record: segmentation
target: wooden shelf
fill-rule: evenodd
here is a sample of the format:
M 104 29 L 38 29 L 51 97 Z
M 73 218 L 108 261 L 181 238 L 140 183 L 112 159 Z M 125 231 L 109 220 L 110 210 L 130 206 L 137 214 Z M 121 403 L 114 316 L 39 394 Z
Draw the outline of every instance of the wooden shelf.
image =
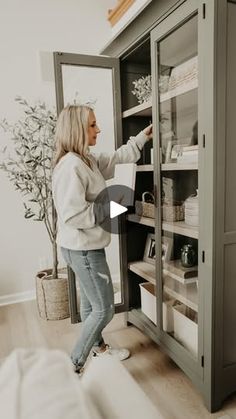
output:
M 161 170 L 164 171 L 173 171 L 190 170 L 198 170 L 198 163 L 181 163 L 183 164 L 177 163 L 166 163 L 161 165 Z
M 175 299 L 179 300 L 182 303 L 196 311 L 198 311 L 198 293 L 197 282 L 186 285 L 180 283 L 166 274 L 163 279 L 164 286 L 163 288 L 166 293 Z M 155 266 L 146 262 L 142 261 L 137 261 L 129 263 L 129 270 L 133 272 L 148 281 L 156 285 L 155 272 Z
M 198 310 L 198 293 L 197 282 L 191 284 L 185 285 L 180 283 L 171 277 L 165 276 L 164 279 L 164 284 L 163 288 L 165 292 L 174 298 L 178 300 L 195 311 L 197 312 Z
M 130 270 L 131 271 L 148 281 L 156 285 L 155 274 L 155 265 L 153 265 L 144 261 L 137 261 L 135 262 L 130 262 L 128 266 Z
M 151 218 L 143 217 L 141 217 L 135 214 L 128 214 L 127 216 L 127 220 L 133 222 L 141 224 L 155 228 L 155 220 Z
M 125 118 L 132 116 L 142 116 L 151 117 L 152 115 L 152 102 L 151 100 L 135 106 L 127 110 L 122 113 L 122 117 Z M 169 92 L 164 93 L 160 95 L 160 101 L 161 103 L 166 101 L 170 99 L 193 91 L 193 90 L 197 89 L 198 85 L 198 80 L 193 80 L 195 81 L 192 81 L 191 85 L 187 84 L 179 87 Z
M 165 222 L 165 220 L 162 224 L 162 229 L 166 231 L 171 232 L 189 237 L 191 237 L 197 239 L 198 237 L 198 227 L 195 227 L 187 225 L 184 221 L 179 221 L 171 223 L 169 222 Z
M 174 89 L 165 93 L 160 94 L 160 101 L 161 103 L 176 97 L 192 91 L 193 90 L 198 88 L 198 80 L 196 79 L 189 83 L 188 83 L 181 85 Z
M 122 117 L 125 118 L 132 116 L 147 116 L 151 117 L 152 115 L 152 102 L 150 101 L 148 101 L 141 104 L 131 108 L 127 110 L 122 113 Z
M 163 222 L 162 225 L 162 230 L 167 231 L 181 235 L 198 239 L 198 227 L 193 227 L 188 225 L 183 221 L 179 221 L 177 222 L 172 222 L 174 223 L 167 222 Z M 127 220 L 129 221 L 148 226 L 155 228 L 155 220 L 151 218 L 144 217 L 140 217 L 136 214 L 128 214 L 127 216 Z
M 144 172 L 153 171 L 154 169 L 154 168 L 153 164 L 147 164 L 145 165 L 137 165 L 136 171 L 139 172 Z

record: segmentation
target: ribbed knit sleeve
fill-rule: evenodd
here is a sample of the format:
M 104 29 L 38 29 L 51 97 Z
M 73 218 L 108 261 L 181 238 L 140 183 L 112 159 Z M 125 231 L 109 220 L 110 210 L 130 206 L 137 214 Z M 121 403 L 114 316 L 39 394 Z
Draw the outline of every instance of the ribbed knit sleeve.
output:
M 142 131 L 135 137 L 130 137 L 129 141 L 124 145 L 117 149 L 114 153 L 110 154 L 106 153 L 101 153 L 97 155 L 93 155 L 97 162 L 98 167 L 103 176 L 106 180 L 114 177 L 115 165 L 121 163 L 134 163 L 139 160 L 141 155 L 141 151 L 144 145 L 148 140 L 147 135 Z

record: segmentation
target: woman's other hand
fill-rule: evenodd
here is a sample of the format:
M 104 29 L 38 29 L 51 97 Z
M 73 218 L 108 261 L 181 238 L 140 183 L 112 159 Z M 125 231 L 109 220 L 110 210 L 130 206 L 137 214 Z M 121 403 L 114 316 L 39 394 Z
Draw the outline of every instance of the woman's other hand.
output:
M 152 139 L 152 124 L 151 124 L 144 129 L 143 130 L 143 131 L 147 136 L 149 140 Z

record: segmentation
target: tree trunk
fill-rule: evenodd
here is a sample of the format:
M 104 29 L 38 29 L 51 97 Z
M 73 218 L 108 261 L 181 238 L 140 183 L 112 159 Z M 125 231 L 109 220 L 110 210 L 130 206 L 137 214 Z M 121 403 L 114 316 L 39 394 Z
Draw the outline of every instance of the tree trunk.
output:
M 52 245 L 53 253 L 53 264 L 52 275 L 52 279 L 54 279 L 58 278 L 58 258 L 57 249 L 57 245 L 56 241 L 53 241 Z
M 56 240 L 57 232 L 57 216 L 55 207 L 53 201 L 52 202 L 52 222 L 53 240 L 52 244 L 53 250 L 53 261 L 52 278 L 54 279 L 58 278 L 58 252 Z

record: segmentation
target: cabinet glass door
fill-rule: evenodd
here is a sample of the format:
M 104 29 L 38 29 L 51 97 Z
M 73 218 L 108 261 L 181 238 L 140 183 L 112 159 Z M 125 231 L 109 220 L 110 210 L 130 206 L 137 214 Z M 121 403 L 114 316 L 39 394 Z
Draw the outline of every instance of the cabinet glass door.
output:
M 115 58 L 55 52 L 54 55 L 55 77 L 57 105 L 58 114 L 67 104 L 89 104 L 94 107 L 98 123 L 101 130 L 101 139 L 98 143 L 91 151 L 99 154 L 101 152 L 113 153 L 117 147 L 121 146 L 121 118 L 120 87 L 119 60 Z M 112 235 L 111 243 L 106 249 L 106 255 L 110 269 L 113 283 L 116 311 L 124 311 L 123 279 L 120 273 L 121 271 L 120 266 L 122 262 L 120 254 L 120 243 L 118 235 Z M 71 312 L 71 319 L 72 323 L 78 322 L 79 318 L 77 303 L 74 273 L 69 268 L 69 292 Z M 107 180 L 107 187 L 111 184 Z
M 161 162 L 160 200 L 161 212 L 162 251 L 161 259 L 162 287 L 162 329 L 169 334 L 196 357 L 198 353 L 198 234 L 199 216 L 198 193 L 198 56 L 197 33 L 197 16 L 195 15 L 183 23 L 176 29 L 157 43 L 158 61 L 158 98 L 159 120 L 159 134 L 161 154 L 160 158 Z

